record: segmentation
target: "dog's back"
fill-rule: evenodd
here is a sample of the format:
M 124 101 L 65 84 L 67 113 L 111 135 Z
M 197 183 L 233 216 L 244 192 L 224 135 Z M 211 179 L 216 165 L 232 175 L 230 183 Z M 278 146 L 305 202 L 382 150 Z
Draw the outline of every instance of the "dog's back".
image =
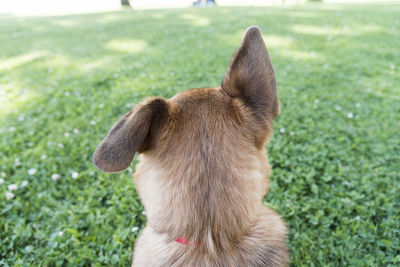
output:
M 106 171 L 119 171 L 129 166 L 135 152 L 141 152 L 140 160 L 134 178 L 147 213 L 147 224 L 136 244 L 133 266 L 281 266 L 286 264 L 288 256 L 285 240 L 286 229 L 283 222 L 275 212 L 261 205 L 268 188 L 268 177 L 270 169 L 264 147 L 272 131 L 272 122 L 279 112 L 279 104 L 276 93 L 274 72 L 258 28 L 252 27 L 247 30 L 241 46 L 233 57 L 221 87 L 196 89 L 185 91 L 168 100 L 161 98 L 151 98 L 120 119 L 96 150 L 94 157 L 95 165 Z

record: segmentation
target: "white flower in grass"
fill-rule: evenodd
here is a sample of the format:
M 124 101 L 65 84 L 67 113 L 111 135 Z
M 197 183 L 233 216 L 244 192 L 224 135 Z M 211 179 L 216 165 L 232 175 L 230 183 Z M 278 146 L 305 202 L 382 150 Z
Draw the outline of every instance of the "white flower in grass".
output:
M 293 136 L 295 133 L 291 131 L 289 134 L 291 135 L 289 136 Z
M 63 148 L 65 146 L 61 143 L 59 143 L 58 146 L 59 148 Z
M 12 184 L 8 185 L 8 190 L 10 191 L 14 191 L 18 189 L 18 186 L 15 184 Z
M 65 137 L 69 137 L 70 134 L 67 132 L 65 132 L 64 135 Z
M 361 104 L 360 103 L 356 103 L 355 106 L 358 108 L 360 108 Z
M 99 105 L 99 108 L 104 108 L 104 104 L 103 103 Z
M 347 116 L 349 118 L 353 118 L 354 117 L 353 113 L 348 113 Z
M 4 183 L 4 179 L 0 178 L 0 185 Z
M 135 227 L 137 226 L 134 227 L 130 230 L 133 232 L 137 232 L 139 229 L 139 227 Z
M 19 114 L 18 120 L 20 121 L 24 121 L 25 117 L 24 113 L 23 115 L 22 113 L 20 116 Z
M 285 128 L 280 128 L 280 133 L 285 133 Z
M 26 180 L 22 181 L 22 182 L 20 186 L 23 187 L 25 187 L 30 183 Z
M 47 155 L 45 154 L 41 156 L 42 161 L 43 160 L 47 158 Z
M 146 215 L 146 211 L 144 209 L 142 212 L 142 215 Z
M 63 231 L 60 231 L 60 233 L 59 231 L 57 235 L 60 237 L 64 236 L 63 235 Z
M 78 134 L 79 132 L 80 131 L 76 128 L 74 129 L 73 130 L 74 134 Z
M 15 158 L 15 160 L 14 161 L 16 166 L 19 166 L 21 163 L 19 159 L 20 158 Z
M 12 126 L 12 127 L 9 128 L 10 133 L 11 132 L 13 132 L 17 129 L 16 128 Z
M 76 179 L 79 175 L 79 173 L 75 171 L 72 171 L 71 174 L 72 178 Z
M 6 199 L 9 200 L 13 199 L 15 195 L 14 194 L 10 192 L 6 192 L 5 195 L 6 195 Z
M 32 168 L 28 170 L 28 174 L 30 175 L 34 175 L 37 171 L 36 169 Z
M 350 182 L 346 181 L 345 180 L 342 184 L 348 187 L 352 185 Z
M 55 173 L 56 174 L 52 174 L 51 179 L 54 181 L 56 181 L 60 179 L 62 177 L 60 175 Z
M 390 69 L 393 70 L 397 67 L 393 64 L 390 64 Z
M 96 121 L 92 120 L 90 121 L 90 125 L 95 125 L 96 123 Z
M 64 93 L 66 97 L 67 96 L 70 96 L 70 92 L 68 91 Z
M 341 107 L 339 106 L 335 106 L 335 110 L 338 111 L 342 110 L 341 109 Z
M 6 175 L 6 173 L 5 172 L 1 172 L 1 177 L 5 177 Z
M 34 134 L 34 131 L 28 131 L 30 132 L 27 134 L 32 135 Z

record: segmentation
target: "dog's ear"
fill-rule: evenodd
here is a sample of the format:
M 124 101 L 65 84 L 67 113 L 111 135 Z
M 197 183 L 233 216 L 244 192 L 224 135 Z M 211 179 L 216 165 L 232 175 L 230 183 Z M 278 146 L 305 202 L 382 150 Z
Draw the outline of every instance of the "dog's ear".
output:
M 168 119 L 168 104 L 166 100 L 161 98 L 154 98 L 146 101 L 124 115 L 118 120 L 101 143 L 97 147 L 93 155 L 93 163 L 101 170 L 107 172 L 116 172 L 124 170 L 129 166 L 132 161 L 136 151 L 141 152 L 148 149 L 153 145 L 155 140 L 161 129 Z
M 223 82 L 221 86 L 224 91 L 232 97 L 242 99 L 245 104 L 252 109 L 257 119 L 263 121 L 272 121 L 279 113 L 279 104 L 277 96 L 275 76 L 272 64 L 266 47 L 263 41 L 259 28 L 255 25 L 247 29 L 245 33 L 241 44 L 231 60 Z

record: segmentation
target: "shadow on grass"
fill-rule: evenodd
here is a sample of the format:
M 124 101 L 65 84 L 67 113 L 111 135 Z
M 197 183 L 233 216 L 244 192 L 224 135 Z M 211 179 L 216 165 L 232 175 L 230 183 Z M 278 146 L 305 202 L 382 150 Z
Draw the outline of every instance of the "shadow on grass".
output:
M 110 67 L 120 70 L 128 66 L 130 79 L 137 79 L 140 73 L 153 66 L 146 63 L 156 61 L 173 71 L 174 63 L 182 63 L 186 58 L 191 72 L 206 74 L 222 77 L 227 60 L 236 47 L 245 28 L 253 23 L 259 25 L 271 50 L 278 69 L 282 66 L 311 63 L 321 65 L 335 61 L 350 54 L 363 56 L 367 51 L 371 57 L 380 54 L 379 50 L 366 51 L 375 45 L 381 45 L 380 38 L 388 39 L 390 33 L 390 22 L 380 21 L 371 21 L 363 8 L 355 11 L 355 19 L 340 19 L 350 11 L 343 11 L 341 6 L 329 6 L 320 5 L 309 7 L 248 9 L 244 10 L 237 8 L 200 9 L 157 11 L 126 11 L 84 15 L 38 18 L 21 18 L 8 16 L 0 20 L 3 25 L 3 56 L 0 63 L 3 75 L 19 83 L 19 87 L 42 92 L 40 87 L 30 86 L 29 82 L 22 82 L 34 72 L 44 85 L 56 81 L 63 83 L 82 81 L 87 83 L 88 77 L 111 72 Z M 377 12 L 398 12 L 388 6 Z M 335 53 L 326 54 L 333 46 L 340 47 Z M 187 86 L 193 87 L 192 77 L 187 77 Z M 208 57 L 198 58 L 198 54 L 212 55 L 212 61 Z M 209 65 L 213 71 L 218 70 L 217 74 L 204 68 Z M 272 41 L 268 42 L 270 36 L 275 36 Z M 19 94 L 17 87 L 12 92 Z M 393 53 L 385 56 L 391 58 Z

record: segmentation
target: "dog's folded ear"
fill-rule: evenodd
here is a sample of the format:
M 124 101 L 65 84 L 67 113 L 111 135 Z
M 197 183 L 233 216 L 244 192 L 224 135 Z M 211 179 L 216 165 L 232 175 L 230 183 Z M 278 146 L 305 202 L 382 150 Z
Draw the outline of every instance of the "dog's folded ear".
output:
M 107 172 L 116 172 L 124 170 L 129 166 L 132 161 L 136 151 L 141 152 L 150 148 L 154 145 L 154 141 L 163 126 L 168 119 L 168 112 L 169 108 L 168 103 L 164 98 L 154 98 L 146 101 L 124 115 L 118 120 L 101 143 L 97 147 L 93 155 L 93 163 L 101 170 Z
M 266 47 L 263 41 L 259 28 L 255 26 L 247 28 L 241 44 L 231 60 L 223 82 L 221 86 L 224 91 L 232 97 L 242 99 L 244 103 L 252 109 L 256 118 L 265 121 L 272 121 L 279 113 L 279 104 L 277 96 L 275 76 L 272 64 Z

